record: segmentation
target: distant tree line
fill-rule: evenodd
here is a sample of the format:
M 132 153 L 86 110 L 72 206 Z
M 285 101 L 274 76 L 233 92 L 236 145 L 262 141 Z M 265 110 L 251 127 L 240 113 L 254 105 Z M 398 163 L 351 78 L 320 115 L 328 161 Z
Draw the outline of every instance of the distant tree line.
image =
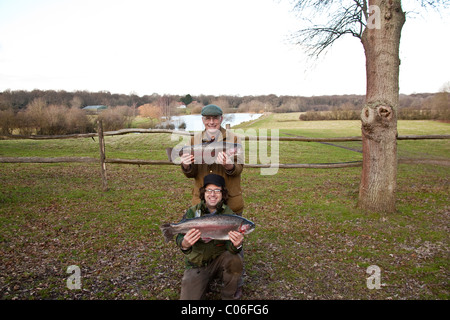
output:
M 152 120 L 139 126 L 152 127 L 159 125 L 173 115 L 182 114 L 193 114 L 200 113 L 202 106 L 213 103 L 219 105 L 225 113 L 246 112 L 262 113 L 267 112 L 301 112 L 299 120 L 360 120 L 360 111 L 366 97 L 362 95 L 339 95 L 304 97 L 300 96 L 278 96 L 273 94 L 260 96 L 201 95 L 197 96 L 185 95 L 162 95 L 156 94 L 140 96 L 133 93 L 127 94 L 113 94 L 107 91 L 94 92 L 84 91 L 77 91 L 73 92 L 49 90 L 17 91 L 6 90 L 0 93 L 0 133 L 5 134 L 17 133 L 24 134 L 61 134 L 95 132 L 95 119 L 99 118 L 103 120 L 105 130 L 114 130 L 132 126 L 132 122 L 137 115 Z M 450 120 L 450 102 L 448 90 L 442 90 L 442 92 L 405 95 L 400 95 L 400 104 L 398 112 L 399 119 L 429 119 Z M 86 112 L 82 108 L 89 105 L 102 105 L 109 106 L 106 110 L 94 115 Z
M 278 96 L 273 94 L 257 96 L 237 96 L 223 95 L 219 96 L 207 95 L 191 96 L 190 94 L 184 95 L 162 95 L 156 94 L 139 96 L 133 93 L 127 94 L 114 94 L 107 91 L 94 92 L 84 91 L 77 91 L 71 92 L 50 90 L 16 91 L 6 90 L 0 93 L 0 110 L 11 109 L 15 112 L 25 109 L 35 98 L 40 98 L 48 105 L 55 105 L 80 108 L 90 105 L 105 105 L 109 107 L 123 106 L 138 107 L 147 104 L 154 104 L 164 98 L 168 100 L 168 104 L 178 103 L 188 105 L 192 104 L 201 106 L 213 103 L 217 104 L 229 112 L 282 112 L 331 111 L 338 109 L 346 109 L 360 110 L 364 103 L 365 95 L 335 95 L 304 97 L 300 96 Z M 436 108 L 436 104 L 445 103 L 445 98 L 448 106 L 448 89 L 438 93 L 425 93 L 406 95 L 400 95 L 400 109 L 423 110 Z
M 398 119 L 403 120 L 450 120 L 450 94 L 444 91 L 433 94 L 400 95 L 400 104 L 397 115 Z M 304 121 L 323 120 L 359 120 L 361 109 L 349 103 L 345 103 L 338 106 L 331 106 L 323 110 L 306 111 L 305 113 L 300 114 L 299 119 Z

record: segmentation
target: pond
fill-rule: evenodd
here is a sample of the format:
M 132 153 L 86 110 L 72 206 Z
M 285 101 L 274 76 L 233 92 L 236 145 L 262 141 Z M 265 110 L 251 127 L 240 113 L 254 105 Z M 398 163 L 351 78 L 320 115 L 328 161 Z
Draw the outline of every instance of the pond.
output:
M 191 115 L 175 116 L 172 117 L 171 123 L 175 125 L 175 129 L 178 130 L 180 125 L 184 122 L 186 124 L 185 131 L 204 131 L 204 126 L 200 114 Z M 228 123 L 232 127 L 243 122 L 254 120 L 258 119 L 262 114 L 250 113 L 230 113 L 225 115 L 222 123 L 222 127 L 224 127 L 224 129 Z

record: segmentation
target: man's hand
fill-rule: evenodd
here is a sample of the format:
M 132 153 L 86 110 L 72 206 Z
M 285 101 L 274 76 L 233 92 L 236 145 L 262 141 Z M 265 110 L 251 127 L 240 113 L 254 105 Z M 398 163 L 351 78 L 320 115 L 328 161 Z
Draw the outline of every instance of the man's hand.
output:
M 230 231 L 228 234 L 233 245 L 237 248 L 243 244 L 244 236 L 242 233 L 235 231 Z
M 216 163 L 221 164 L 223 165 L 225 169 L 229 171 L 233 170 L 234 166 L 232 158 L 222 151 L 222 152 L 219 153 L 216 160 Z
M 189 230 L 185 235 L 181 245 L 182 249 L 185 250 L 189 249 L 192 246 L 201 238 L 201 232 L 197 229 L 194 228 L 194 229 Z
M 188 169 L 190 166 L 194 161 L 194 155 L 192 155 L 189 153 L 183 153 L 183 154 L 180 159 L 182 164 L 185 169 Z

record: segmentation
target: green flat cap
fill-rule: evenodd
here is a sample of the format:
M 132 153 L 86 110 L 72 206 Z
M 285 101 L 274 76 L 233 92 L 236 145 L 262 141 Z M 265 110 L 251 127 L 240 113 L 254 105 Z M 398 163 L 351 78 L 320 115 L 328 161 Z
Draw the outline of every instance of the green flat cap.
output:
M 223 113 L 221 108 L 216 105 L 212 104 L 210 104 L 202 108 L 201 115 L 204 116 L 221 116 Z

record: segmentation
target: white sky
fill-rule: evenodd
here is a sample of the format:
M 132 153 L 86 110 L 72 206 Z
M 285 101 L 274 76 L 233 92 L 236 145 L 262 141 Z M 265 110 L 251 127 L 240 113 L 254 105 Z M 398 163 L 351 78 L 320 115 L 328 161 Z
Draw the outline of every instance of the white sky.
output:
M 0 90 L 31 90 L 36 89 L 107 91 L 114 93 L 161 94 L 264 95 L 269 94 L 306 96 L 339 94 L 365 94 L 365 61 L 363 48 L 358 39 L 349 37 L 339 40 L 327 54 L 316 61 L 308 60 L 301 47 L 293 45 L 288 39 L 301 25 L 299 20 L 291 11 L 291 1 L 269 0 L 132 0 L 123 1 L 103 0 L 0 0 Z M 400 93 L 438 92 L 450 78 L 450 57 L 449 24 L 450 12 L 439 13 L 429 11 L 418 17 L 407 21 L 402 31 L 400 86 Z

